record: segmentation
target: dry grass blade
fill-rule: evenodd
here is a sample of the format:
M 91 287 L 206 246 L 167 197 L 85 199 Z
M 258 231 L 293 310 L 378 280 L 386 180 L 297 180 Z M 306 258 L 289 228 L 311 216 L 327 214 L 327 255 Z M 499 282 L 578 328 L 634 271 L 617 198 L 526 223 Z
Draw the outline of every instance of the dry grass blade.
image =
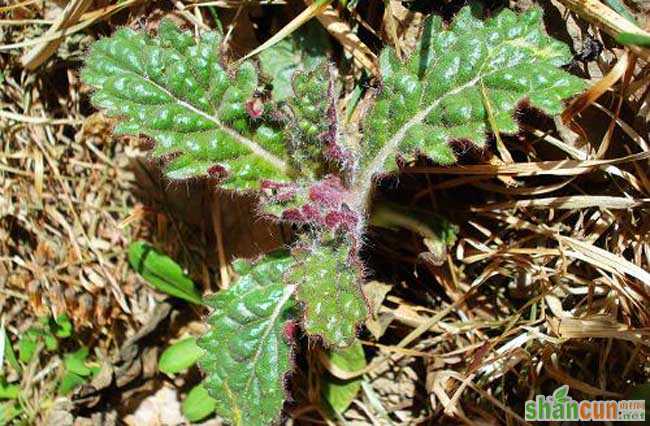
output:
M 67 29 L 49 32 L 35 39 L 30 39 L 20 42 L 0 45 L 0 51 L 7 51 L 32 46 L 36 46 L 41 44 L 59 40 L 61 37 L 68 36 L 92 25 L 101 19 L 105 19 L 118 12 L 142 1 L 143 0 L 125 0 L 125 1 L 112 5 L 107 6 L 92 12 L 88 12 L 80 18 L 81 22 L 66 28 Z
M 636 278 L 650 289 L 650 273 L 629 261 L 606 250 L 573 238 L 564 236 L 557 236 L 558 240 L 566 246 L 570 247 L 575 251 L 568 251 L 567 254 L 590 263 L 599 268 L 605 269 L 612 273 L 617 274 L 624 273 Z
M 494 176 L 501 175 L 524 176 L 538 176 L 547 175 L 568 176 L 589 173 L 598 168 L 602 168 L 609 165 L 640 161 L 650 158 L 650 152 L 646 151 L 640 153 L 618 158 L 607 160 L 568 160 L 533 162 L 506 164 L 487 164 L 465 165 L 442 167 L 438 166 L 430 167 L 413 167 L 404 169 L 404 173 L 423 174 L 476 175 L 487 175 Z
M 558 367 L 556 362 L 553 361 L 553 354 L 547 349 L 544 353 L 544 368 L 548 375 L 561 383 L 569 385 L 573 389 L 579 390 L 585 394 L 593 397 L 598 396 L 614 398 L 622 398 L 622 394 L 617 392 L 613 392 L 598 388 L 585 382 L 575 378 Z
M 395 49 L 396 53 L 399 58 L 402 58 L 402 49 L 400 43 L 399 37 L 397 31 L 397 24 L 393 9 L 393 3 L 390 1 L 386 1 L 385 4 L 384 18 L 383 18 L 388 36 L 389 36 Z
M 449 380 L 453 378 L 461 383 L 461 387 L 468 387 L 478 393 L 492 404 L 507 413 L 515 420 L 521 424 L 528 424 L 523 418 L 516 413 L 509 407 L 466 378 L 457 372 L 452 370 L 447 370 L 436 373 L 435 380 L 433 386 L 433 391 L 440 400 L 443 407 L 448 415 L 459 417 L 467 424 L 476 424 L 472 421 L 457 407 L 455 399 L 448 396 Z
M 357 63 L 368 71 L 371 75 L 378 75 L 378 69 L 376 61 L 376 57 L 370 50 L 352 30 L 351 25 L 342 19 L 336 9 L 329 4 L 322 13 L 316 17 L 332 36 L 338 40 L 341 44 L 354 58 Z
M 44 117 L 40 117 L 28 116 L 16 113 L 9 111 L 0 110 L 0 118 L 11 120 L 24 123 L 28 123 L 34 125 L 59 125 L 68 124 L 73 125 L 82 123 L 82 120 L 78 119 L 70 118 L 59 119 Z
M 628 326 L 613 321 L 608 317 L 593 317 L 584 319 L 572 318 L 560 318 L 556 327 L 560 338 L 573 339 L 600 338 L 609 338 L 627 340 L 650 348 L 650 331 L 630 330 Z
M 37 25 L 52 25 L 53 21 L 40 19 L 19 19 L 15 20 L 9 19 L 0 20 L 0 26 L 19 26 L 36 24 Z
M 553 197 L 503 202 L 490 204 L 483 207 L 476 207 L 471 209 L 474 211 L 490 211 L 515 208 L 554 209 L 570 209 L 568 210 L 596 207 L 611 209 L 630 209 L 639 207 L 646 208 L 650 205 L 650 199 L 635 199 L 619 197 L 605 196 L 566 196 L 564 197 Z
M 217 242 L 217 254 L 219 262 L 219 271 L 221 288 L 226 289 L 230 287 L 230 275 L 228 269 L 228 263 L 226 259 L 226 253 L 224 247 L 222 212 L 222 206 L 219 198 L 219 194 L 217 191 L 212 198 L 212 216 L 211 214 L 213 228 Z
M 574 117 L 592 104 L 620 80 L 623 76 L 628 68 L 629 60 L 629 56 L 626 52 L 618 60 L 615 66 L 601 79 L 593 85 L 586 91 L 576 98 L 571 103 L 563 112 L 561 116 L 564 123 L 569 123 Z
M 650 150 L 650 146 L 646 140 L 633 128 L 619 117 L 615 117 L 613 113 L 603 106 L 596 102 L 595 101 L 592 105 L 609 116 L 611 119 L 615 120 L 622 130 L 644 151 Z
M 261 45 L 256 48 L 242 58 L 241 61 L 245 60 L 254 56 L 266 49 L 274 45 L 290 35 L 304 24 L 314 17 L 319 15 L 328 7 L 332 0 L 319 0 L 311 4 L 290 22 Z
M 10 5 L 0 7 L 0 13 L 4 13 L 13 10 L 21 8 L 23 8 L 29 5 L 37 2 L 41 0 L 25 0 L 25 1 Z
M 543 185 L 532 187 L 511 187 L 505 188 L 498 185 L 485 182 L 480 182 L 472 183 L 473 186 L 488 191 L 512 195 L 539 195 L 557 191 L 572 183 L 577 178 L 571 177 L 559 183 L 550 185 Z
M 603 29 L 614 38 L 623 32 L 633 33 L 642 35 L 650 38 L 650 34 L 599 1 L 597 0 L 558 0 L 569 8 L 577 13 L 586 20 Z M 646 61 L 650 61 L 650 49 L 634 46 L 629 46 L 630 50 L 640 57 L 645 59 Z
M 64 32 L 65 29 L 77 23 L 80 17 L 92 3 L 92 0 L 71 0 L 53 24 L 48 30 L 47 35 L 60 31 Z M 60 37 L 56 39 L 48 41 L 34 48 L 25 54 L 21 59 L 23 66 L 30 70 L 34 70 L 47 60 L 56 50 L 62 41 Z
M 191 8 L 200 7 L 209 7 L 214 6 L 216 7 L 229 9 L 231 8 L 235 9 L 240 7 L 244 4 L 255 5 L 285 5 L 288 3 L 284 0 L 219 0 L 215 1 L 196 1 L 186 5 Z
M 513 158 L 505 145 L 501 137 L 501 132 L 497 125 L 494 115 L 494 111 L 489 100 L 488 91 L 481 80 L 480 85 L 482 100 L 487 116 L 488 122 L 496 140 L 496 148 L 504 163 L 513 163 Z

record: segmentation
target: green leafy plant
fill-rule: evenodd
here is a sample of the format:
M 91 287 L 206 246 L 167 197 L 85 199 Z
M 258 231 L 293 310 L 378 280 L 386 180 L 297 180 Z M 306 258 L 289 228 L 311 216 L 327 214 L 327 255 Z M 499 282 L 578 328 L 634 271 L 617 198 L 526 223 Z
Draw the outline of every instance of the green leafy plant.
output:
M 254 63 L 245 61 L 235 68 L 225 64 L 219 54 L 220 34 L 211 31 L 197 38 L 163 20 L 157 38 L 125 28 L 93 45 L 82 74 L 84 81 L 95 88 L 93 104 L 122 119 L 115 129 L 117 133 L 144 134 L 154 140 L 153 155 L 165 160 L 164 172 L 170 180 L 210 177 L 228 191 L 255 191 L 260 200 L 259 215 L 296 225 L 299 234 L 289 252 L 270 254 L 254 261 L 238 261 L 234 264 L 239 280 L 207 301 L 212 310 L 211 329 L 198 343 L 206 351 L 200 363 L 206 373 L 205 388 L 214 400 L 216 411 L 230 423 L 240 425 L 267 424 L 279 419 L 286 396 L 285 381 L 292 368 L 292 346 L 300 327 L 312 339 L 333 350 L 351 346 L 368 312 L 361 285 L 366 274 L 359 252 L 373 209 L 371 201 L 375 180 L 425 157 L 443 165 L 456 162 L 459 143 L 485 149 L 489 132 L 512 133 L 517 132 L 516 110 L 524 102 L 551 115 L 561 112 L 564 100 L 584 89 L 584 82 L 559 68 L 571 60 L 569 48 L 544 34 L 540 11 L 534 8 L 520 16 L 508 10 L 482 21 L 471 8 L 463 8 L 448 27 L 436 16 L 427 21 L 422 39 L 412 54 L 401 60 L 390 47 L 380 54 L 381 85 L 372 108 L 363 120 L 363 141 L 359 145 L 347 137 L 338 107 L 333 72 L 327 64 L 293 74 L 292 95 L 281 101 L 259 97 L 260 87 Z M 406 219 L 394 226 L 412 226 L 427 232 L 422 221 Z M 391 214 L 383 214 L 381 224 L 390 227 Z M 444 231 L 441 240 L 451 240 Z
M 171 258 L 158 251 L 152 246 L 144 241 L 136 241 L 129 246 L 128 254 L 131 266 L 150 284 L 156 289 L 171 296 L 176 297 L 197 305 L 202 305 L 203 301 L 193 282 L 183 271 L 182 267 Z M 186 337 L 170 345 L 161 355 L 158 361 L 158 370 L 170 376 L 181 373 L 195 365 L 204 352 L 198 345 L 196 337 Z M 208 395 L 204 386 L 200 384 L 192 388 L 181 405 L 181 410 L 187 419 L 193 422 L 199 421 L 215 412 L 215 401 Z
M 271 47 L 260 52 L 259 56 L 261 72 L 267 75 L 272 84 L 272 94 L 274 99 L 278 101 L 288 100 L 293 95 L 292 81 L 294 74 L 298 71 L 314 71 L 327 57 L 327 52 L 330 47 L 327 32 L 324 28 L 314 21 L 310 21 L 299 30 Z
M 47 352 L 54 352 L 59 350 L 61 341 L 73 336 L 73 324 L 65 313 L 55 318 L 51 317 L 44 317 L 26 331 L 18 340 L 18 358 L 21 362 L 26 364 L 32 361 L 38 353 L 40 347 L 44 347 Z M 63 372 L 58 384 L 57 393 L 61 395 L 66 395 L 73 391 L 76 387 L 85 383 L 99 371 L 99 367 L 94 363 L 88 362 L 89 351 L 87 347 L 82 347 L 76 351 L 63 354 Z M 8 360 L 19 373 L 21 369 L 15 366 L 10 356 Z
M 176 342 L 167 348 L 160 357 L 158 365 L 160 371 L 168 375 L 173 375 L 184 371 L 195 365 L 203 354 L 203 349 L 198 346 L 196 337 L 187 337 Z M 214 399 L 208 394 L 203 384 L 198 384 L 189 391 L 181 406 L 181 411 L 189 421 L 194 422 L 200 421 L 215 412 L 216 406 Z
M 361 387 L 361 378 L 355 378 L 351 380 L 344 380 L 328 375 L 323 376 L 323 382 L 321 386 L 321 393 L 328 406 L 337 414 L 341 414 L 348 408 L 359 391 Z M 338 369 L 347 372 L 352 372 L 363 369 L 367 365 L 363 348 L 360 342 L 357 341 L 347 348 L 336 351 L 329 351 L 326 355 L 330 363 Z
M 191 279 L 185 274 L 180 266 L 174 260 L 159 252 L 149 244 L 144 241 L 137 241 L 129 245 L 128 253 L 130 266 L 134 269 L 150 284 L 158 290 L 175 297 L 197 304 L 202 304 L 202 299 L 201 295 L 196 289 Z
M 75 335 L 73 322 L 65 313 L 55 317 L 41 317 L 25 331 L 17 336 L 17 342 L 13 344 L 4 327 L 0 327 L 0 341 L 4 342 L 0 351 L 5 357 L 0 356 L 0 424 L 33 424 L 38 414 L 49 409 L 57 398 L 68 396 L 80 386 L 89 382 L 100 370 L 99 363 L 89 360 L 89 348 L 79 344 L 79 336 Z M 39 392 L 35 392 L 30 388 L 31 374 L 46 362 L 55 366 L 52 362 L 56 356 L 62 359 L 53 383 L 42 388 Z M 14 370 L 10 375 L 6 373 L 7 366 Z M 77 350 L 68 350 L 74 346 Z
M 73 391 L 76 387 L 85 383 L 99 372 L 100 368 L 96 363 L 89 363 L 87 360 L 89 353 L 88 347 L 81 347 L 80 349 L 72 353 L 64 355 L 64 362 L 65 372 L 59 384 L 58 393 L 62 395 L 66 395 Z
M 72 336 L 72 324 L 69 318 L 65 313 L 56 318 L 46 317 L 41 318 L 38 323 L 30 327 L 18 340 L 18 359 L 24 363 L 28 363 L 36 353 L 39 344 L 43 344 L 46 350 L 50 352 L 56 351 L 59 347 L 59 339 L 64 339 Z

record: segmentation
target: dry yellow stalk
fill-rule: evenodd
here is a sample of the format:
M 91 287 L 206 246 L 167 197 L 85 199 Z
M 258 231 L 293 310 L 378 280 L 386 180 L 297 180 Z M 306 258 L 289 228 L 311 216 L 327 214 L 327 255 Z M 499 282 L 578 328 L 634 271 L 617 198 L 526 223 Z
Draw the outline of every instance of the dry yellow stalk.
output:
M 77 23 L 80 17 L 93 2 L 90 0 L 71 0 L 54 23 L 49 29 L 46 35 L 50 35 L 58 31 L 63 30 Z M 21 62 L 26 69 L 33 71 L 46 61 L 56 50 L 62 41 L 60 37 L 56 39 L 44 42 L 23 55 Z
M 628 32 L 642 35 L 646 37 L 650 37 L 650 33 L 645 31 L 610 8 L 597 0 L 558 0 L 567 7 L 578 14 L 586 20 L 601 28 L 614 38 L 623 32 Z M 629 46 L 630 50 L 638 56 L 650 62 L 650 49 L 635 46 Z

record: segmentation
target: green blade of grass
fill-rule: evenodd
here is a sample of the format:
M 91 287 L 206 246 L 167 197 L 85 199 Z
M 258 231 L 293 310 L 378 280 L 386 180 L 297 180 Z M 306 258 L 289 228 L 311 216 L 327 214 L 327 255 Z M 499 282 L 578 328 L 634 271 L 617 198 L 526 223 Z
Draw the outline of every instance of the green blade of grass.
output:
M 143 241 L 137 241 L 129 246 L 128 252 L 129 256 L 129 262 L 134 269 L 150 284 L 158 290 L 175 297 L 197 304 L 202 304 L 201 294 L 196 289 L 193 283 L 184 273 L 179 265 L 173 260 L 167 256 L 158 252 L 150 245 Z
M 650 47 L 650 36 L 642 34 L 635 33 L 629 32 L 622 32 L 616 36 L 616 41 L 624 45 L 634 45 L 642 47 Z

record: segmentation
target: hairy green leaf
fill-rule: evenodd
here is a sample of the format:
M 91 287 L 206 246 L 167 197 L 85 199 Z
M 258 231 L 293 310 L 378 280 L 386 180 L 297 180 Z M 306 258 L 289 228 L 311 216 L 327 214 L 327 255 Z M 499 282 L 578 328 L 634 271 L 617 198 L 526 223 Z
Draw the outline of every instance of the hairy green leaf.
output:
M 383 88 L 372 111 L 367 118 L 365 128 L 365 146 L 361 160 L 362 176 L 357 185 L 366 188 L 375 174 L 393 172 L 396 168 L 396 157 L 402 157 L 408 162 L 421 153 L 439 163 L 448 164 L 457 160 L 449 141 L 468 141 L 479 146 L 483 145 L 488 131 L 492 130 L 488 122 L 489 110 L 499 132 L 512 133 L 519 129 L 514 115 L 519 103 L 526 100 L 534 107 L 551 114 L 559 113 L 563 108 L 562 100 L 579 92 L 585 86 L 583 81 L 558 67 L 572 60 L 568 46 L 547 36 L 543 30 L 540 10 L 532 9 L 520 15 L 506 9 L 493 18 L 483 21 L 474 17 L 470 8 L 466 7 L 460 11 L 449 28 L 444 30 L 442 20 L 436 15 L 427 21 L 423 38 L 413 55 L 404 62 L 400 61 L 393 50 L 387 49 L 380 55 L 380 66 L 383 79 Z
M 179 265 L 172 259 L 165 255 L 158 252 L 150 245 L 143 241 L 137 241 L 130 245 L 128 251 L 130 265 L 149 283 L 158 290 L 196 304 L 202 304 L 201 294 L 197 291 L 191 279 L 186 276 Z
M 296 264 L 291 269 L 287 277 L 288 282 L 293 283 L 297 285 L 296 299 L 304 304 L 304 329 L 309 334 L 321 337 L 328 346 L 345 347 L 353 343 L 356 336 L 356 330 L 366 318 L 367 312 L 366 304 L 360 289 L 361 274 L 357 266 L 349 258 L 350 248 L 344 244 L 338 246 L 319 245 L 302 250 L 296 255 Z
M 338 93 L 336 88 L 333 68 L 326 63 L 309 73 L 297 73 L 293 82 L 295 96 L 288 102 L 293 112 L 293 120 L 289 128 L 290 138 L 297 161 L 317 164 L 311 166 L 312 170 L 320 171 L 319 177 L 328 172 L 332 167 L 336 170 L 347 170 L 352 166 L 353 158 L 353 150 L 344 136 L 341 127 L 341 118 L 337 106 Z
M 254 264 L 238 262 L 234 265 L 241 276 L 232 287 L 218 293 L 207 302 L 215 310 L 209 321 L 212 329 L 199 340 L 199 345 L 206 351 L 200 362 L 207 376 L 203 384 L 216 402 L 216 412 L 233 425 L 253 426 L 271 423 L 278 419 L 285 399 L 284 379 L 291 367 L 290 346 L 284 339 L 283 332 L 286 322 L 293 318 L 294 303 L 291 299 L 294 288 L 283 284 L 283 275 L 293 260 L 284 254 L 269 255 Z
M 298 71 L 312 71 L 327 59 L 327 53 L 330 48 L 329 37 L 327 32 L 318 22 L 310 21 L 288 37 L 274 45 L 264 50 L 258 55 L 261 71 L 270 77 L 273 88 L 272 93 L 275 101 L 291 100 L 293 95 L 292 82 L 294 74 Z
M 330 77 L 327 65 L 324 64 L 308 72 L 297 72 L 292 81 L 295 96 L 287 100 L 292 112 L 291 121 L 288 126 L 288 132 L 295 161 L 300 164 L 308 162 L 311 169 L 316 169 L 324 165 L 324 137 L 329 129 L 330 121 L 327 114 L 330 107 L 333 94 L 327 95 L 330 88 Z
M 171 159 L 164 170 L 170 179 L 183 179 L 198 176 L 212 175 L 223 179 L 222 186 L 232 189 L 244 189 L 257 188 L 260 179 L 285 180 L 287 169 L 281 132 L 252 119 L 247 107 L 252 101 L 258 83 L 255 69 L 251 63 L 243 63 L 233 77 L 221 64 L 219 52 L 220 36 L 215 32 L 206 32 L 196 41 L 191 32 L 181 32 L 171 21 L 162 20 L 157 38 L 151 38 L 146 34 L 124 28 L 94 44 L 82 73 L 83 81 L 97 89 L 92 99 L 95 105 L 106 110 L 111 115 L 125 118 L 115 128 L 116 133 L 147 135 L 155 141 L 154 156 Z

